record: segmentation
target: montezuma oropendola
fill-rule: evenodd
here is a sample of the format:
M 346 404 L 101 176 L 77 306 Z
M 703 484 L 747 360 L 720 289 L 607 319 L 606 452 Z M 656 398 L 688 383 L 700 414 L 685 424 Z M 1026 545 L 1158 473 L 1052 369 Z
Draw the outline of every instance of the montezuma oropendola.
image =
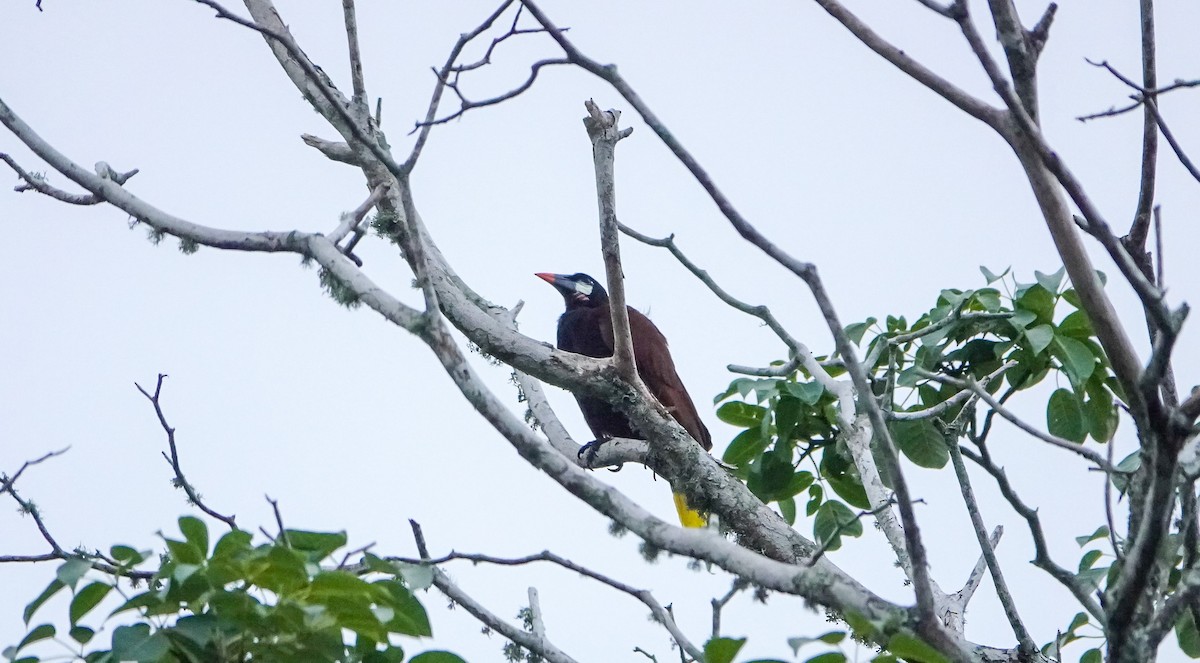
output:
M 553 285 L 563 296 L 566 310 L 559 320 L 557 330 L 557 347 L 562 350 L 599 358 L 610 357 L 614 354 L 614 338 L 608 293 L 596 280 L 583 273 L 568 275 L 537 273 L 538 277 Z M 712 449 L 711 435 L 699 416 L 695 406 L 677 373 L 664 336 L 650 319 L 632 307 L 627 307 L 635 362 L 638 374 L 649 390 L 691 436 L 706 450 Z M 625 415 L 603 400 L 576 394 L 576 398 L 585 420 L 596 439 L 592 444 L 598 444 L 611 437 L 645 439 L 633 427 Z M 675 493 L 674 497 L 681 523 L 688 527 L 704 527 L 706 520 L 703 515 L 689 508 L 683 495 Z

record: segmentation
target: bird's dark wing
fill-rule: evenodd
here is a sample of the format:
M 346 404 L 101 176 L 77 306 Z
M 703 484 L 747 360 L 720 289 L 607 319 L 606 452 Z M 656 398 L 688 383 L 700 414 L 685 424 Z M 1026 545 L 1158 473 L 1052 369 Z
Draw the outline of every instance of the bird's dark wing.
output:
M 694 404 L 676 371 L 666 339 L 650 319 L 630 306 L 628 310 L 635 361 L 639 376 L 659 401 L 706 451 L 712 448 L 711 435 L 702 421 Z M 615 345 L 611 318 L 604 306 L 604 316 L 598 321 L 601 334 L 607 346 L 607 356 L 611 356 Z
M 570 309 L 559 318 L 557 344 L 559 349 L 596 358 L 610 357 L 613 353 L 613 346 L 609 308 L 603 307 Z M 585 421 L 597 440 L 601 440 L 607 437 L 638 438 L 627 418 L 604 400 L 580 395 L 575 395 Z M 603 324 L 608 330 L 607 341 L 602 329 Z

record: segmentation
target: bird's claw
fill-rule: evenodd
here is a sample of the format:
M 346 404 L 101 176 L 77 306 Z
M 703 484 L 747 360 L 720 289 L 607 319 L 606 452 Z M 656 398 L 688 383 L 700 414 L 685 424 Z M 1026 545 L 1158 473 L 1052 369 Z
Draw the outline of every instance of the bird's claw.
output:
M 610 437 L 606 436 L 592 441 L 582 445 L 576 455 L 586 469 L 595 469 L 596 454 L 599 448 L 603 443 L 609 441 Z M 613 472 L 619 472 L 623 467 L 623 463 L 619 463 L 614 467 L 606 467 Z
M 597 450 L 606 439 L 595 439 L 581 446 L 577 454 L 577 457 L 583 464 L 585 468 L 592 469 L 594 466 Z

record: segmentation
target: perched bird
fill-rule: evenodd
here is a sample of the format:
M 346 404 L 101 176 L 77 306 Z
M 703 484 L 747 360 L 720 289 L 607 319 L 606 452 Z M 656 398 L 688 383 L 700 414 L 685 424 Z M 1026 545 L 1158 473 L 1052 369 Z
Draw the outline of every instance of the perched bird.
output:
M 553 285 L 563 296 L 566 310 L 557 323 L 557 347 L 562 350 L 599 358 L 610 357 L 614 354 L 614 338 L 608 293 L 596 280 L 585 274 L 564 275 L 538 272 L 538 277 Z M 632 307 L 627 307 L 634 355 L 638 375 L 650 391 L 688 433 L 707 451 L 712 447 L 711 436 L 677 373 L 664 336 L 650 319 Z M 632 426 L 627 417 L 605 401 L 587 396 L 575 395 L 586 422 L 596 438 L 595 445 L 611 437 L 645 439 Z M 688 527 L 703 527 L 706 521 L 703 515 L 688 508 L 685 497 L 677 492 L 674 496 L 681 523 Z

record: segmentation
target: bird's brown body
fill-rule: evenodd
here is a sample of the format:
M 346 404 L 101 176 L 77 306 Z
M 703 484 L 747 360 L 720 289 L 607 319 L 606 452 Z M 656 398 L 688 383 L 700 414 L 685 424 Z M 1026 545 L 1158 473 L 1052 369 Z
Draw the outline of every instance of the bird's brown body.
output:
M 635 361 L 639 376 L 651 392 L 689 434 L 707 450 L 712 448 L 711 436 L 677 373 L 665 338 L 651 320 L 632 307 L 627 307 Z M 613 356 L 615 344 L 609 304 L 606 297 L 600 305 L 569 307 L 559 320 L 557 346 L 563 350 L 600 358 Z M 616 437 L 639 439 L 643 438 L 631 425 L 627 417 L 603 400 L 576 395 L 586 423 L 597 438 Z
M 639 377 L 651 392 L 685 430 L 707 451 L 712 447 L 711 436 L 677 373 L 666 339 L 650 319 L 632 307 L 627 307 L 634 358 Z M 557 347 L 565 351 L 600 358 L 613 356 L 615 346 L 610 304 L 606 291 L 591 277 L 585 274 L 576 274 L 569 276 L 542 273 L 537 275 L 554 286 L 563 294 L 566 310 L 558 321 Z M 576 398 L 586 422 L 596 439 L 592 444 L 598 444 L 611 437 L 646 439 L 632 425 L 626 416 L 604 400 L 576 394 Z M 675 493 L 675 503 L 682 523 L 689 527 L 703 527 L 706 521 L 703 515 L 689 508 L 683 495 Z

